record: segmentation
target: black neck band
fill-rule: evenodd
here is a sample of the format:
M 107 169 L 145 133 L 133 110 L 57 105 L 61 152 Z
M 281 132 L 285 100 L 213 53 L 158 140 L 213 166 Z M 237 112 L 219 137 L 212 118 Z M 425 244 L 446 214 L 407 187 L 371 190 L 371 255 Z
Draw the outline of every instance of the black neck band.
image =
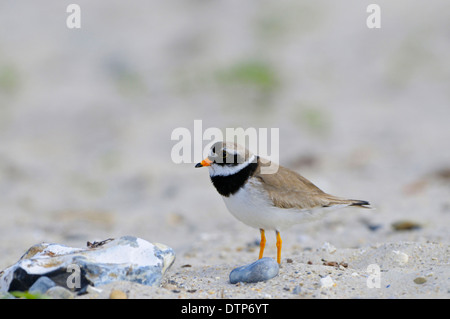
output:
M 244 186 L 250 176 L 252 176 L 256 170 L 258 163 L 250 163 L 245 167 L 239 171 L 233 174 L 225 176 L 211 176 L 211 180 L 213 184 L 219 193 L 223 196 L 227 197 L 237 192 L 240 188 Z

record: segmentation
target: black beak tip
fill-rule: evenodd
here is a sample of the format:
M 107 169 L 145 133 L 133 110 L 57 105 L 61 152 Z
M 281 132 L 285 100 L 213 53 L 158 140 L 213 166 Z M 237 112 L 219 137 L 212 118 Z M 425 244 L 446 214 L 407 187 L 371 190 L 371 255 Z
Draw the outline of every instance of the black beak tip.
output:
M 197 163 L 195 166 L 195 168 L 199 168 L 204 166 L 200 163 Z

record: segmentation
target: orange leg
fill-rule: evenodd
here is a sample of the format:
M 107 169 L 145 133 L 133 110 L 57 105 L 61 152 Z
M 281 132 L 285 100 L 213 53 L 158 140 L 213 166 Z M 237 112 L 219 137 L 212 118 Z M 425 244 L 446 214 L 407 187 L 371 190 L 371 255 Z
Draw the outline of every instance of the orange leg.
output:
M 277 242 L 276 241 L 277 253 L 277 263 L 280 264 L 281 262 L 281 254 L 282 242 L 280 234 L 277 230 L 276 232 L 276 236 Z
M 264 229 L 260 229 L 261 236 L 260 247 L 259 258 L 260 260 L 263 256 L 265 246 L 266 242 L 265 233 Z

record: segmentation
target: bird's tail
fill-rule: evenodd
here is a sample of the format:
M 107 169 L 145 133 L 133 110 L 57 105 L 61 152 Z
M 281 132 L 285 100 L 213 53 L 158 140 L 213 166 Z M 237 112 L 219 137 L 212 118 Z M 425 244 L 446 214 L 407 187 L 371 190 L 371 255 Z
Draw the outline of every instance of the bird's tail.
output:
M 370 208 L 372 207 L 367 207 L 371 204 L 367 201 L 359 200 L 348 200 L 350 201 L 350 205 L 348 206 L 359 206 L 363 208 Z

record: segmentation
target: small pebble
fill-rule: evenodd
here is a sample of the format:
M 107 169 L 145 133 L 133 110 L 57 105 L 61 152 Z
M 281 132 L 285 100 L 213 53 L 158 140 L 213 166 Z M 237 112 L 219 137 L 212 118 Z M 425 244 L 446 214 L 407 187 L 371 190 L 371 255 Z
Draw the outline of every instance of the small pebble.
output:
M 377 231 L 378 229 L 382 228 L 382 225 L 380 224 L 368 224 L 367 226 L 370 231 Z
M 127 299 L 127 297 L 126 293 L 121 290 L 115 289 L 113 289 L 110 294 L 109 297 L 109 299 Z
M 278 275 L 279 270 L 279 266 L 277 262 L 271 258 L 265 257 L 250 264 L 239 267 L 232 270 L 229 276 L 230 283 L 234 284 L 240 282 L 253 283 L 268 280 Z
M 398 231 L 411 230 L 416 230 L 421 228 L 421 225 L 413 221 L 406 220 L 402 220 L 402 221 L 395 222 L 390 226 L 392 226 L 394 230 Z
M 371 231 L 376 231 L 381 228 L 382 228 L 382 225 L 380 224 L 375 224 L 370 221 L 370 220 L 363 218 L 360 220 L 362 224 L 363 224 Z
M 52 298 L 57 299 L 73 299 L 74 297 L 74 295 L 67 289 L 60 286 L 56 286 L 47 290 L 46 295 Z
M 322 263 L 324 264 L 322 265 L 329 266 L 338 267 L 339 265 L 339 263 L 335 261 L 327 261 Z
M 56 286 L 55 282 L 49 278 L 45 276 L 42 276 L 37 279 L 29 289 L 29 293 L 36 294 L 36 293 L 40 294 L 44 294 L 51 288 L 55 286 Z
M 299 285 L 295 287 L 292 292 L 294 294 L 300 294 L 301 290 L 301 285 L 300 287 Z
M 414 279 L 414 283 L 418 284 L 422 284 L 426 282 L 427 281 L 426 278 L 422 277 L 418 277 Z

